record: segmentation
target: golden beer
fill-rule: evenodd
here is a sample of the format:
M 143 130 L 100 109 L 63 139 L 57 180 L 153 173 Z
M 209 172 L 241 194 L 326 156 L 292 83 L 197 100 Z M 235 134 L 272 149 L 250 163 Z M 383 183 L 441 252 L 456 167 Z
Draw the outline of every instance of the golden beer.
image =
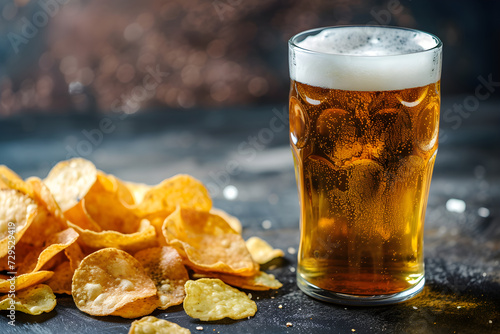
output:
M 435 81 L 413 87 L 404 87 L 419 82 L 401 83 L 402 90 L 381 83 L 362 85 L 361 90 L 355 90 L 355 83 L 335 84 L 343 89 L 315 86 L 312 70 L 301 77 L 295 72 L 292 76 L 289 105 L 290 125 L 290 136 L 301 208 L 301 231 L 297 273 L 299 287 L 311 296 L 334 302 L 365 305 L 399 302 L 419 293 L 424 283 L 423 238 L 424 218 L 432 172 L 438 146 L 440 91 L 440 82 L 437 74 L 420 82 Z M 291 61 L 301 61 L 294 53 Z

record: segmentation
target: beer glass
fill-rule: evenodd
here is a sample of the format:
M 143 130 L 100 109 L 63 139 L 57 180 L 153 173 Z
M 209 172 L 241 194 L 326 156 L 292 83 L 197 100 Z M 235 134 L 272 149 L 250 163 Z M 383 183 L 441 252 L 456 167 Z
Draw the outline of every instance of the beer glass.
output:
M 290 139 L 294 161 L 301 213 L 300 222 L 300 244 L 298 256 L 297 285 L 308 295 L 326 301 L 349 305 L 377 305 L 401 302 L 418 294 L 424 286 L 423 237 L 424 220 L 431 177 L 438 146 L 442 44 L 437 37 L 417 30 L 393 27 L 359 26 L 340 26 L 315 29 L 300 33 L 289 40 L 289 65 L 291 80 L 289 103 Z

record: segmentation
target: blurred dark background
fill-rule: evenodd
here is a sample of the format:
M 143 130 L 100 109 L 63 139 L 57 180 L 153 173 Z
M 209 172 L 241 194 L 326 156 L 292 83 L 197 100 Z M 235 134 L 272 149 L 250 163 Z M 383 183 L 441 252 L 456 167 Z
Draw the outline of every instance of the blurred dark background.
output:
M 500 2 L 494 1 L 339 0 L 335 1 L 233 0 L 142 0 L 1 0 L 0 8 L 0 117 L 26 112 L 47 113 L 97 113 L 124 112 L 128 114 L 151 108 L 168 109 L 212 109 L 255 105 L 286 104 L 288 89 L 287 39 L 300 31 L 320 26 L 354 24 L 394 25 L 415 28 L 436 34 L 444 43 L 442 87 L 443 96 L 474 93 L 480 76 L 500 81 L 499 57 L 500 53 Z
M 326 328 L 325 332 L 350 332 L 355 325 L 357 332 L 384 333 L 499 333 L 500 227 L 500 1 L 362 0 L 54 0 L 0 0 L 0 161 L 24 177 L 45 177 L 51 168 L 61 160 L 79 156 L 93 161 L 98 168 L 125 180 L 154 184 L 179 172 L 193 175 L 206 185 L 216 206 L 240 218 L 247 236 L 258 234 L 275 246 L 288 251 L 285 265 L 272 272 L 286 284 L 274 301 L 261 298 L 258 315 L 252 320 L 213 327 L 229 332 L 302 332 L 306 329 Z M 288 39 L 300 31 L 316 27 L 349 24 L 393 25 L 420 29 L 438 35 L 444 43 L 439 148 L 430 191 L 425 224 L 426 292 L 410 303 L 388 308 L 359 309 L 326 307 L 324 303 L 316 303 L 299 293 L 293 279 L 299 235 L 299 206 L 288 133 Z M 115 320 L 93 321 L 80 316 L 71 300 L 41 320 L 19 321 L 18 333 L 29 331 L 65 333 L 70 325 L 74 332 L 126 331 L 127 321 L 118 326 Z M 183 311 L 168 315 L 183 324 L 194 324 Z M 281 315 L 275 315 L 277 302 L 285 306 Z M 289 315 L 294 328 L 283 326 Z

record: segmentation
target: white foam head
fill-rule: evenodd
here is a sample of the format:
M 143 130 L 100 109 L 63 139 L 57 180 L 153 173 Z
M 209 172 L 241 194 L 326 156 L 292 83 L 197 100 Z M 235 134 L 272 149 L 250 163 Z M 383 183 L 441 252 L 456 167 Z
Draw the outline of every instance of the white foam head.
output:
M 295 36 L 289 41 L 290 75 L 293 80 L 313 86 L 335 89 L 363 91 L 377 91 L 398 90 L 424 86 L 439 81 L 441 74 L 441 42 L 435 36 L 415 30 L 389 27 L 374 27 L 362 26 L 356 27 L 347 26 L 318 29 L 302 33 Z

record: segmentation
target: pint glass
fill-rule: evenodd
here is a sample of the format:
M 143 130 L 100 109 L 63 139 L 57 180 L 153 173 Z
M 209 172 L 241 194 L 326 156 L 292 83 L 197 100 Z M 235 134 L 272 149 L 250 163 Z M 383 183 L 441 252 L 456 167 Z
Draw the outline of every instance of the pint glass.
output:
M 289 104 L 290 134 L 301 211 L 297 279 L 298 286 L 307 294 L 321 300 L 351 305 L 375 305 L 401 302 L 418 294 L 424 286 L 423 237 L 424 220 L 431 177 L 438 146 L 442 44 L 436 36 L 416 30 L 392 27 L 344 26 L 315 29 L 300 33 L 289 40 L 289 62 L 291 85 Z

